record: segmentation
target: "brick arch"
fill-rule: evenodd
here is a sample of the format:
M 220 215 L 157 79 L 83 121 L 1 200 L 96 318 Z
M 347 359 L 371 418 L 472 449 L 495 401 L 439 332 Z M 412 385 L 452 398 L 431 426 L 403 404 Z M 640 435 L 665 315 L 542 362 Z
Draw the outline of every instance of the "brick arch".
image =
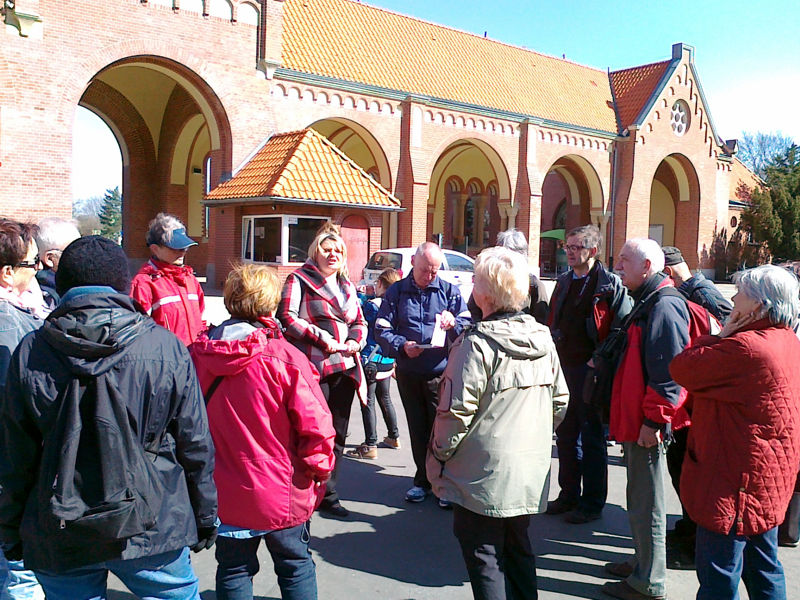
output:
M 123 152 L 122 192 L 123 196 L 122 218 L 123 240 L 123 247 L 130 258 L 147 258 L 147 252 L 143 240 L 135 237 L 137 233 L 145 231 L 148 221 L 157 211 L 156 197 L 157 163 L 155 146 L 147 124 L 132 103 L 114 88 L 99 80 L 93 82 L 80 99 L 80 105 L 95 113 L 112 129 Z
M 607 195 L 599 175 L 600 170 L 587 157 L 566 151 L 553 158 L 547 168 L 542 171 L 545 175 L 549 173 L 560 164 L 567 166 L 576 179 L 582 179 L 588 196 L 590 210 L 605 210 L 606 199 Z M 541 194 L 541 189 L 534 188 L 531 192 Z M 544 178 L 537 184 L 544 185 Z

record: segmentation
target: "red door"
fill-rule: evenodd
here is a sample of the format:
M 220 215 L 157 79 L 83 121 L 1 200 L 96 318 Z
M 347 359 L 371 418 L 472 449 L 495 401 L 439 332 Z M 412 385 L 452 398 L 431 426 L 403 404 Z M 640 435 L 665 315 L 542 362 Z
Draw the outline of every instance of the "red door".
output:
M 343 220 L 341 226 L 341 234 L 347 247 L 348 259 L 348 268 L 350 280 L 357 284 L 363 277 L 363 270 L 367 263 L 369 250 L 369 226 L 367 221 L 364 217 L 356 215 L 350 215 Z

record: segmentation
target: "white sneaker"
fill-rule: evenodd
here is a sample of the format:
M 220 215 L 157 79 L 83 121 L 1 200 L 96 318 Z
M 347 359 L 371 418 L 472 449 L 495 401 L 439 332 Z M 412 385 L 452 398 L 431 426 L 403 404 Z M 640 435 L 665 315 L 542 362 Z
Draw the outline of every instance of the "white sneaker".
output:
M 418 486 L 414 486 L 406 492 L 405 499 L 408 502 L 418 503 L 424 501 L 428 494 L 428 491 Z

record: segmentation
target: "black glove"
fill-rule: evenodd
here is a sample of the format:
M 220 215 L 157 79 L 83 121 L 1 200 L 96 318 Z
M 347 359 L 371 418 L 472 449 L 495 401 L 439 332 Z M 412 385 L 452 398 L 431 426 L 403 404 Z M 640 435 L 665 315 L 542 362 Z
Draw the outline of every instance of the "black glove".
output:
M 213 546 L 217 537 L 217 526 L 208 526 L 206 527 L 198 527 L 198 542 L 192 546 L 192 551 L 196 553 Z
M 3 553 L 8 561 L 19 561 L 23 560 L 23 548 L 21 540 L 8 549 L 4 549 Z

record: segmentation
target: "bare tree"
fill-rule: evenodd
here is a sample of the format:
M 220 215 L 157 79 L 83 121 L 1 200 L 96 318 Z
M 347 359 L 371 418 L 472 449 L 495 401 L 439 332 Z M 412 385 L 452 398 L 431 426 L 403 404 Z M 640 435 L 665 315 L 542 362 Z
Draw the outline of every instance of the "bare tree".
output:
M 790 136 L 786 136 L 779 132 L 758 132 L 754 133 L 744 132 L 742 137 L 738 142 L 738 148 L 737 157 L 756 174 L 763 179 L 766 177 L 766 168 L 775 161 L 776 156 L 783 155 L 793 145 L 794 141 Z

